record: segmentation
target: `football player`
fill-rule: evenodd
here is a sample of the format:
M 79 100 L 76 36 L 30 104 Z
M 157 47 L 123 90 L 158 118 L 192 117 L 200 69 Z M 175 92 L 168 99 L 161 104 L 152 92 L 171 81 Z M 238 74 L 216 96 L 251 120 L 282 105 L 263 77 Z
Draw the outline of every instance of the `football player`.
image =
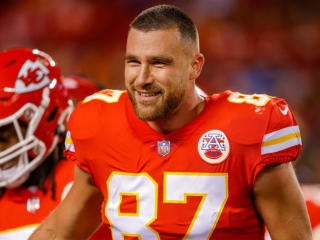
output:
M 184 239 L 263 240 L 267 225 L 273 240 L 311 240 L 311 229 L 307 211 L 292 164 L 301 151 L 301 138 L 298 124 L 288 104 L 282 99 L 262 94 L 248 95 L 229 91 L 205 97 L 198 94 L 195 83 L 201 72 L 205 57 L 200 53 L 198 33 L 193 21 L 181 10 L 171 5 L 157 5 L 141 12 L 132 22 L 128 33 L 125 57 L 125 81 L 126 91 L 106 90 L 90 96 L 78 104 L 68 123 L 69 133 L 67 137 L 67 157 L 76 160 L 75 182 L 67 196 L 56 209 L 31 236 L 32 240 L 49 239 L 48 230 L 59 239 L 85 239 L 96 226 L 101 213 L 104 222 L 109 226 L 107 239 L 172 240 Z M 104 197 L 103 203 L 96 197 L 101 192 Z
M 79 101 L 82 101 L 85 97 L 97 92 L 102 89 L 102 86 L 101 86 L 97 83 L 93 81 L 83 74 L 74 74 L 72 75 L 64 76 L 62 80 L 64 85 L 68 90 L 68 95 L 69 97 L 73 102 L 75 106 Z
M 0 51 L 0 240 L 20 240 L 27 239 L 36 226 L 51 212 L 64 197 L 72 185 L 74 170 L 74 163 L 64 159 L 64 140 L 66 132 L 66 125 L 69 115 L 73 109 L 73 105 L 69 98 L 69 94 L 62 82 L 62 76 L 60 68 L 49 55 L 36 49 L 18 48 Z

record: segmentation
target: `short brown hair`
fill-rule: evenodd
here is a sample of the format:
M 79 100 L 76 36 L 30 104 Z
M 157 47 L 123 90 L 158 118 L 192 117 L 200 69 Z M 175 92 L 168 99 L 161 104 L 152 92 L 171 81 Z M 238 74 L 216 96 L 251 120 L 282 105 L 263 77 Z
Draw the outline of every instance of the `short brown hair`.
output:
M 197 45 L 199 44 L 198 30 L 193 21 L 185 12 L 173 5 L 161 4 L 162 5 L 157 5 L 144 10 L 131 22 L 130 27 L 142 31 L 149 31 L 166 29 L 177 28 L 180 33 L 182 38 L 186 40 L 190 40 Z

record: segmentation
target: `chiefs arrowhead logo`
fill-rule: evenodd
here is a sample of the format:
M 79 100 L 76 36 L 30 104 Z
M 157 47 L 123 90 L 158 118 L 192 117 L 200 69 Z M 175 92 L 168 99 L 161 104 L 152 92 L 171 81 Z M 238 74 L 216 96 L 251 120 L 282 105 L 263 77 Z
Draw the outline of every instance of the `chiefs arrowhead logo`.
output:
M 31 60 L 27 60 L 22 66 L 18 74 L 18 77 L 15 84 L 15 92 L 18 93 L 23 93 L 35 91 L 42 88 L 50 83 L 51 81 L 48 76 L 49 72 L 48 68 L 41 63 L 42 62 L 35 60 L 37 61 L 32 62 Z

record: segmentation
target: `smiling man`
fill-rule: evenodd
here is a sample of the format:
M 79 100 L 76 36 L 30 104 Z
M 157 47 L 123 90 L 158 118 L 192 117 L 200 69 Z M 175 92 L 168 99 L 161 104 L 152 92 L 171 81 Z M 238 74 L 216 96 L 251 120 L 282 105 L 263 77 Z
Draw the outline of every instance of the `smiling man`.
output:
M 169 5 L 158 5 L 141 12 L 132 22 L 128 33 L 125 57 L 125 81 L 126 91 L 104 90 L 90 96 L 78 104 L 69 121 L 69 132 L 67 140 L 67 155 L 77 162 L 74 184 L 65 200 L 40 227 L 30 239 L 49 239 L 51 233 L 58 239 L 84 239 L 96 228 L 101 216 L 109 231 L 107 239 L 172 240 L 184 239 L 263 240 L 266 226 L 269 230 L 273 240 L 311 240 L 311 228 L 305 204 L 291 162 L 295 160 L 301 151 L 301 139 L 298 125 L 289 107 L 285 115 L 281 111 L 287 108 L 287 103 L 282 99 L 262 94 L 248 95 L 229 91 L 205 97 L 197 93 L 196 80 L 200 75 L 204 62 L 204 57 L 200 51 L 197 29 L 190 17 L 176 7 Z M 101 191 L 104 198 L 102 203 L 98 197 Z

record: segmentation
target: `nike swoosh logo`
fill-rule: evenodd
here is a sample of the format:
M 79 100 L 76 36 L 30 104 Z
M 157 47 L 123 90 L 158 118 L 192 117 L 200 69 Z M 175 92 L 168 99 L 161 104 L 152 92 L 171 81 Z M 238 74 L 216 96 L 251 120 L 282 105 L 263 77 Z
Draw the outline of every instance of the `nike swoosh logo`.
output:
M 287 105 L 286 105 L 284 109 L 279 108 L 280 112 L 283 114 L 281 115 L 285 115 L 284 116 L 288 114 L 289 109 Z

